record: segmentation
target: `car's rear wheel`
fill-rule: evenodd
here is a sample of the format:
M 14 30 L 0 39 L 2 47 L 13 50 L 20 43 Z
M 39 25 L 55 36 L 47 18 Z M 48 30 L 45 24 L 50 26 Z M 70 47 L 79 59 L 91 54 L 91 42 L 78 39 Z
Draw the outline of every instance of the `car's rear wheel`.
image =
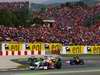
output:
M 29 66 L 30 71 L 31 70 L 35 70 L 35 67 L 33 66 Z
M 62 68 L 62 64 L 59 60 L 55 65 L 56 70 L 57 69 L 61 69 Z

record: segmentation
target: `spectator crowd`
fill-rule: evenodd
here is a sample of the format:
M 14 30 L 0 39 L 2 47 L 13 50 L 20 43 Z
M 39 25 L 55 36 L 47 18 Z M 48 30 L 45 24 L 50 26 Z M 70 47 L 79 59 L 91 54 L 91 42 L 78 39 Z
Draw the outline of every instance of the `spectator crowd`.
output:
M 6 27 L 1 25 L 0 28 L 0 41 L 7 41 L 11 40 L 19 42 L 36 42 L 34 41 L 40 42 L 44 42 L 48 43 L 52 42 L 61 43 L 65 45 L 99 45 L 100 43 L 100 19 L 96 19 L 96 16 L 99 16 L 100 12 L 100 6 L 98 3 L 97 5 L 89 7 L 88 5 L 87 7 L 77 6 L 72 7 L 66 6 L 62 6 L 50 8 L 49 7 L 45 13 L 41 13 L 40 16 L 41 18 L 46 19 L 43 17 L 49 18 L 55 20 L 55 23 L 51 23 L 53 24 L 50 26 L 46 25 L 42 25 L 38 27 L 35 27 L 35 26 L 24 28 L 26 27 Z M 89 25 L 91 26 L 89 27 L 85 27 Z M 92 16 L 92 21 L 91 19 Z

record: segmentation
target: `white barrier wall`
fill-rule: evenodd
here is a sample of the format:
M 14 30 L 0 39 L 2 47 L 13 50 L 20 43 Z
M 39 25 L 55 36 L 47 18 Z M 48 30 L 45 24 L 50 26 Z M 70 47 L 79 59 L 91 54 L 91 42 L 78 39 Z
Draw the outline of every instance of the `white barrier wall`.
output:
M 1 48 L 0 56 L 1 55 L 5 55 L 3 56 L 10 55 L 45 55 L 45 51 L 43 47 L 42 48 L 42 44 L 40 44 L 39 48 L 37 45 L 38 43 L 33 44 L 29 44 L 29 49 L 27 49 L 26 44 L 28 43 L 2 43 Z M 36 44 L 36 45 L 35 46 L 35 44 Z

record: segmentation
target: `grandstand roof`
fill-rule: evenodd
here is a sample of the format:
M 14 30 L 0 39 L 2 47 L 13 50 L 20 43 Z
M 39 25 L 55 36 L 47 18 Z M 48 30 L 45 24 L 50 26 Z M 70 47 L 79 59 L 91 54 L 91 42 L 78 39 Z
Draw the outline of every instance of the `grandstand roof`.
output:
M 47 22 L 52 23 L 56 21 L 54 20 L 43 20 L 43 22 Z
M 30 0 L 0 0 L 0 2 L 23 2 L 28 1 Z

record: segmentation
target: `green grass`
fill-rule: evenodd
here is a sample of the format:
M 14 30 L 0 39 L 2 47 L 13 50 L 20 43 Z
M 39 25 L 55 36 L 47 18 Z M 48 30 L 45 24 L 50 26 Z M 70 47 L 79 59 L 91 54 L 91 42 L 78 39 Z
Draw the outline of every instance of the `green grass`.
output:
M 95 55 L 91 54 L 81 54 L 83 55 L 79 54 L 81 55 L 75 54 L 64 54 L 66 55 L 62 55 L 60 56 L 68 57 L 72 57 L 77 55 L 80 56 L 92 57 L 95 56 L 100 56 L 100 54 L 93 54 Z
M 28 67 L 30 65 L 20 65 L 16 68 L 20 69 L 24 69 Z
M 25 74 L 27 73 L 23 74 L 18 74 L 21 75 L 41 75 L 41 74 L 29 73 Z
M 40 75 L 42 74 L 32 73 L 27 73 L 23 74 L 19 74 L 22 75 Z

